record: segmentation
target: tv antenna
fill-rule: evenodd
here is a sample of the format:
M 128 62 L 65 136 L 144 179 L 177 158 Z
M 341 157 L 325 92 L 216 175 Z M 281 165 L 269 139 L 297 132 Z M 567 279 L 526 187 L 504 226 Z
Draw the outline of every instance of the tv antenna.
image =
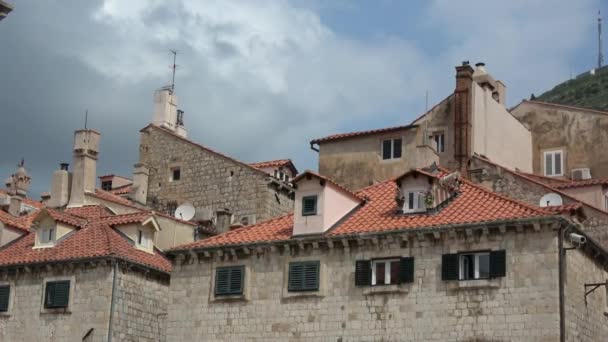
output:
M 176 58 L 178 51 L 176 50 L 169 50 L 173 55 L 173 63 L 171 67 L 172 69 L 172 78 L 171 89 L 172 93 L 174 91 L 175 83 L 175 75 L 177 67 L 176 62 Z
M 88 108 L 87 110 L 86 108 L 85 113 L 84 127 L 85 131 L 87 129 L 88 113 Z

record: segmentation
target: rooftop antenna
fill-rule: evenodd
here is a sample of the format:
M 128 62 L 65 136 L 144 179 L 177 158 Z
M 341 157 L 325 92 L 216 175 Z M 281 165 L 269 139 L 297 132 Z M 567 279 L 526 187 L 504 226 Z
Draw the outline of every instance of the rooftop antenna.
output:
M 429 92 L 430 91 L 426 90 L 425 99 L 425 112 L 428 112 L 428 102 Z
M 604 55 L 603 57 L 602 37 L 602 22 L 601 13 L 599 9 L 598 11 L 598 69 L 602 67 L 603 63 Z
M 85 130 L 87 129 L 88 113 L 88 108 L 85 112 L 84 128 Z
M 175 75 L 177 66 L 176 63 L 176 58 L 178 51 L 176 50 L 170 50 L 170 51 L 173 55 L 173 65 L 171 66 L 172 70 L 172 76 L 171 91 L 174 92 L 175 82 Z

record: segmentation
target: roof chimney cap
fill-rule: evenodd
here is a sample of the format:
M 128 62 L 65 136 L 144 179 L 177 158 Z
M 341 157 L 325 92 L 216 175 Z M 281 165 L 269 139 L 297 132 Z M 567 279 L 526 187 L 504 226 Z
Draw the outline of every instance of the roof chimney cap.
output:
M 69 163 L 60 163 L 60 170 L 63 170 L 68 171 L 69 165 Z
M 485 63 L 483 62 L 479 62 L 475 64 L 476 67 L 485 66 Z
M 462 61 L 462 66 L 466 66 L 471 64 L 470 63 L 467 59 L 467 61 Z

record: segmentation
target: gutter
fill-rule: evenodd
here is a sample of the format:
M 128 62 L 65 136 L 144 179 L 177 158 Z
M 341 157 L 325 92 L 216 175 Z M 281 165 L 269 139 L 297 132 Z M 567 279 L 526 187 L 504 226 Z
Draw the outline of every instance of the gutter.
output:
M 315 144 L 314 142 L 310 142 L 310 146 L 311 150 L 318 152 L 319 152 L 319 148 L 318 148 L 314 146 Z
M 110 314 L 108 330 L 108 342 L 112 342 L 113 327 L 114 311 L 116 299 L 116 291 L 117 275 L 116 277 L 117 269 L 117 262 L 113 260 L 113 277 L 111 295 Z

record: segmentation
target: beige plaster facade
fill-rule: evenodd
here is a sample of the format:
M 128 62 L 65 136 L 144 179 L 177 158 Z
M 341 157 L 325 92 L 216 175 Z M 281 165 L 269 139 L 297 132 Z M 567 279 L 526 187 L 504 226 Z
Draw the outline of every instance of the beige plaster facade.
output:
M 560 339 L 560 322 L 558 268 L 558 231 L 543 223 L 537 232 L 526 225 L 523 229 L 509 228 L 503 233 L 491 228 L 489 234 L 465 234 L 464 228 L 450 237 L 446 234 L 437 240 L 429 238 L 403 240 L 380 237 L 379 241 L 352 242 L 349 249 L 342 248 L 342 244 L 333 247 L 284 245 L 273 249 L 263 248 L 249 254 L 239 254 L 235 257 L 221 256 L 190 258 L 176 258 L 171 283 L 167 327 L 167 341 L 207 340 L 211 341 L 243 340 L 286 341 L 495 341 L 556 341 Z M 565 298 L 566 341 L 597 341 L 608 333 L 605 292 L 599 291 L 588 297 L 589 305 L 582 303 L 585 281 L 606 281 L 608 274 L 581 250 L 572 250 L 568 252 Z M 442 254 L 466 251 L 495 250 L 506 250 L 506 276 L 487 280 L 461 281 L 443 281 L 441 274 Z M 363 287 L 354 286 L 355 260 L 402 256 L 414 258 L 415 280 L 409 284 Z M 300 293 L 288 292 L 286 271 L 289 261 L 320 260 L 320 287 L 318 291 Z M 216 267 L 244 265 L 246 274 L 243 295 L 226 299 L 214 296 L 214 275 Z
M 605 149 L 608 144 L 608 113 L 585 109 L 533 101 L 524 101 L 511 110 L 511 113 L 530 129 L 532 136 L 533 153 L 532 151 L 533 168 L 534 174 L 545 174 L 544 159 L 543 152 L 559 150 L 563 152 L 563 178 L 571 178 L 573 169 L 584 168 L 590 168 L 592 178 L 608 178 L 608 155 Z

